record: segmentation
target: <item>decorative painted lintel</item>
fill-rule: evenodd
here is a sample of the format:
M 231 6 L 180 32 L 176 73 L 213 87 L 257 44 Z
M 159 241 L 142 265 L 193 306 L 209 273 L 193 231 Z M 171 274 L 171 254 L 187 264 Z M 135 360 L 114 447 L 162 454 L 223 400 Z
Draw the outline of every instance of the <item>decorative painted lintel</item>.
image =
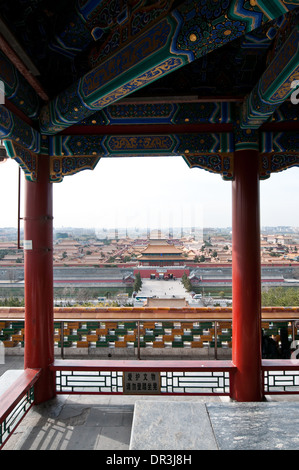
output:
M 200 168 L 221 175 L 226 180 L 232 180 L 234 176 L 234 152 L 239 150 L 254 149 L 260 151 L 261 161 L 261 179 L 269 177 L 272 172 L 281 171 L 289 167 L 298 165 L 299 145 L 298 132 L 265 132 L 242 130 L 240 132 L 216 133 L 203 133 L 152 135 L 119 135 L 67 136 L 63 135 L 51 137 L 47 137 L 47 142 L 43 144 L 43 152 L 35 152 L 12 139 L 5 139 L 4 142 L 9 156 L 17 161 L 23 169 L 27 178 L 32 181 L 36 180 L 37 164 L 37 154 L 49 154 L 51 163 L 51 182 L 61 182 L 64 176 L 72 175 L 86 169 L 94 169 L 101 158 L 119 158 L 151 156 L 182 156 L 190 168 Z
M 33 152 L 39 153 L 41 149 L 41 141 L 39 132 L 34 129 L 9 110 L 4 105 L 0 105 L 0 136 L 1 140 L 10 139 L 8 140 L 14 141 L 25 148 Z
M 61 182 L 65 176 L 72 175 L 84 170 L 88 169 L 93 170 L 99 161 L 100 157 L 85 155 L 78 156 L 70 156 L 66 157 L 62 156 L 52 156 L 50 159 L 50 178 L 51 182 Z
M 260 179 L 262 180 L 266 179 L 270 177 L 272 173 L 280 172 L 292 167 L 299 167 L 299 152 L 277 152 L 273 153 L 268 153 L 260 154 Z
M 20 166 L 24 172 L 26 178 L 30 181 L 37 181 L 38 165 L 38 154 L 26 148 L 12 140 L 6 139 L 4 143 L 8 156 L 17 162 Z

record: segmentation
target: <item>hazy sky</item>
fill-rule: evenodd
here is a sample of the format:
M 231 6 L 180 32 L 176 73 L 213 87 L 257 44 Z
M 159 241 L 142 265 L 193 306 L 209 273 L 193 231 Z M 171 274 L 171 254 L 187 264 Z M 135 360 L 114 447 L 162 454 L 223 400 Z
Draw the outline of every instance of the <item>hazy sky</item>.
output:
M 72 176 L 65 177 L 62 183 L 54 183 L 54 227 L 86 227 L 90 228 L 139 227 L 161 228 L 172 226 L 180 226 L 231 227 L 231 182 L 223 181 L 221 176 L 197 169 L 190 169 L 181 157 L 161 157 L 147 158 L 129 158 L 101 159 L 94 171 L 86 170 Z M 292 168 L 277 174 L 273 174 L 268 180 L 261 182 L 261 226 L 289 225 L 299 227 L 299 168 Z M 0 227 L 17 226 L 17 204 L 18 164 L 11 159 L 0 165 Z M 21 217 L 23 214 L 23 206 L 24 198 L 22 194 L 21 205 Z M 24 188 L 23 178 L 21 187 Z

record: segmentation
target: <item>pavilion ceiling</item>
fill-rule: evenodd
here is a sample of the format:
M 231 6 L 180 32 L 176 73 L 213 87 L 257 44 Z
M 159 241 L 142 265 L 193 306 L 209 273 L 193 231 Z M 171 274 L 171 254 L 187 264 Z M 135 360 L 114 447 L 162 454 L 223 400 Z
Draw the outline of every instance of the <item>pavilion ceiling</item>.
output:
M 6 101 L 0 108 L 0 137 L 4 140 L 9 156 L 16 159 L 29 179 L 35 180 L 37 168 L 36 155 L 50 153 L 52 181 L 61 181 L 64 177 L 86 168 L 94 168 L 101 157 L 147 155 L 182 155 L 188 165 L 221 174 L 226 179 L 233 179 L 233 151 L 242 148 L 255 148 L 261 151 L 261 179 L 272 173 L 299 164 L 298 147 L 297 107 L 290 102 L 291 84 L 299 79 L 298 24 L 299 0 L 159 0 L 62 0 L 55 2 L 48 0 L 0 0 L 0 78 L 4 83 Z
M 133 39 L 136 33 L 132 24 L 130 35 L 129 25 L 137 21 L 133 18 L 122 25 L 115 26 L 112 18 L 121 15 L 124 2 L 97 2 L 103 5 L 103 11 L 98 13 L 98 27 L 91 29 L 96 20 L 94 17 L 85 23 L 79 16 L 78 3 L 72 0 L 55 2 L 10 0 L 10 2 L 2 0 L 0 6 L 2 19 L 34 63 L 33 73 L 37 75 L 48 96 L 52 99 L 97 65 L 107 56 L 120 48 L 122 35 L 124 44 Z M 278 30 L 280 20 L 274 20 L 258 28 L 252 32 L 233 41 L 224 41 L 222 45 L 225 49 L 216 50 L 212 57 L 206 55 L 200 60 L 195 60 L 183 70 L 162 79 L 138 93 L 142 96 L 151 96 L 154 91 L 157 96 L 184 94 L 222 96 L 238 95 L 242 97 L 252 89 L 258 76 L 264 69 L 268 50 Z M 161 6 L 159 13 L 165 16 L 174 2 L 135 2 L 130 2 L 134 7 L 131 13 L 139 12 L 139 23 L 142 23 L 142 13 L 146 10 L 150 12 L 150 7 L 144 7 L 143 11 L 137 8 L 138 4 L 155 3 Z M 148 19 L 143 19 L 144 28 Z

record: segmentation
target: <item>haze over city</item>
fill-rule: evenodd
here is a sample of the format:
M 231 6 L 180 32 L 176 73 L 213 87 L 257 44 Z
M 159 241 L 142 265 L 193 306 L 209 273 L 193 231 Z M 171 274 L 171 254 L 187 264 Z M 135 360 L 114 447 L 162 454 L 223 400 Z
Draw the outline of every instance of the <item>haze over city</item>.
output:
M 125 227 L 148 227 L 155 229 L 182 226 L 227 227 L 231 226 L 231 182 L 223 181 L 220 176 L 197 169 L 190 169 L 181 157 L 143 157 L 145 158 L 101 159 L 94 171 L 85 170 L 76 175 L 65 177 L 63 182 L 54 184 L 53 192 L 54 202 L 54 227 L 83 227 L 95 229 Z M 286 171 L 271 175 L 270 179 L 260 182 L 261 201 L 261 226 L 288 226 L 299 227 L 299 215 L 298 168 L 291 168 Z M 0 194 L 1 200 L 0 227 L 16 227 L 17 220 L 18 164 L 9 159 L 1 165 L 0 178 Z M 22 172 L 21 187 L 21 218 L 23 213 L 24 195 L 24 177 Z

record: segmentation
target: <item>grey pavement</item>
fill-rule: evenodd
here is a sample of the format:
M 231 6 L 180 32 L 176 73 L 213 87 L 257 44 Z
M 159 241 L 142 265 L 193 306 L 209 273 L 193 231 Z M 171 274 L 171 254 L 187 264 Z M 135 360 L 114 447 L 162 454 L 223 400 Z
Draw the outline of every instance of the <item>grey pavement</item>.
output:
M 5 357 L 3 363 L 0 362 L 0 376 L 2 376 L 6 371 L 11 370 L 15 370 L 19 369 L 23 370 L 24 368 L 24 356 L 22 355 L 5 355 Z
M 143 296 L 148 297 L 155 296 L 159 298 L 165 298 L 169 297 L 184 298 L 188 301 L 190 305 L 194 303 L 190 294 L 186 290 L 183 285 L 180 279 L 172 280 L 167 280 L 157 279 L 153 280 L 149 279 L 142 279 L 142 289 L 138 292 L 138 296 Z M 198 306 L 202 306 L 197 302 L 195 305 Z
M 238 403 L 230 401 L 229 397 L 197 396 L 178 396 L 80 395 L 59 395 L 44 404 L 33 406 L 2 450 L 95 450 L 112 451 L 165 450 L 299 450 L 298 428 L 299 424 L 299 395 L 277 396 L 268 396 L 266 400 L 260 403 Z M 13 370 L 17 372 L 23 369 L 23 357 L 8 357 L 5 364 L 0 364 L 0 376 Z

